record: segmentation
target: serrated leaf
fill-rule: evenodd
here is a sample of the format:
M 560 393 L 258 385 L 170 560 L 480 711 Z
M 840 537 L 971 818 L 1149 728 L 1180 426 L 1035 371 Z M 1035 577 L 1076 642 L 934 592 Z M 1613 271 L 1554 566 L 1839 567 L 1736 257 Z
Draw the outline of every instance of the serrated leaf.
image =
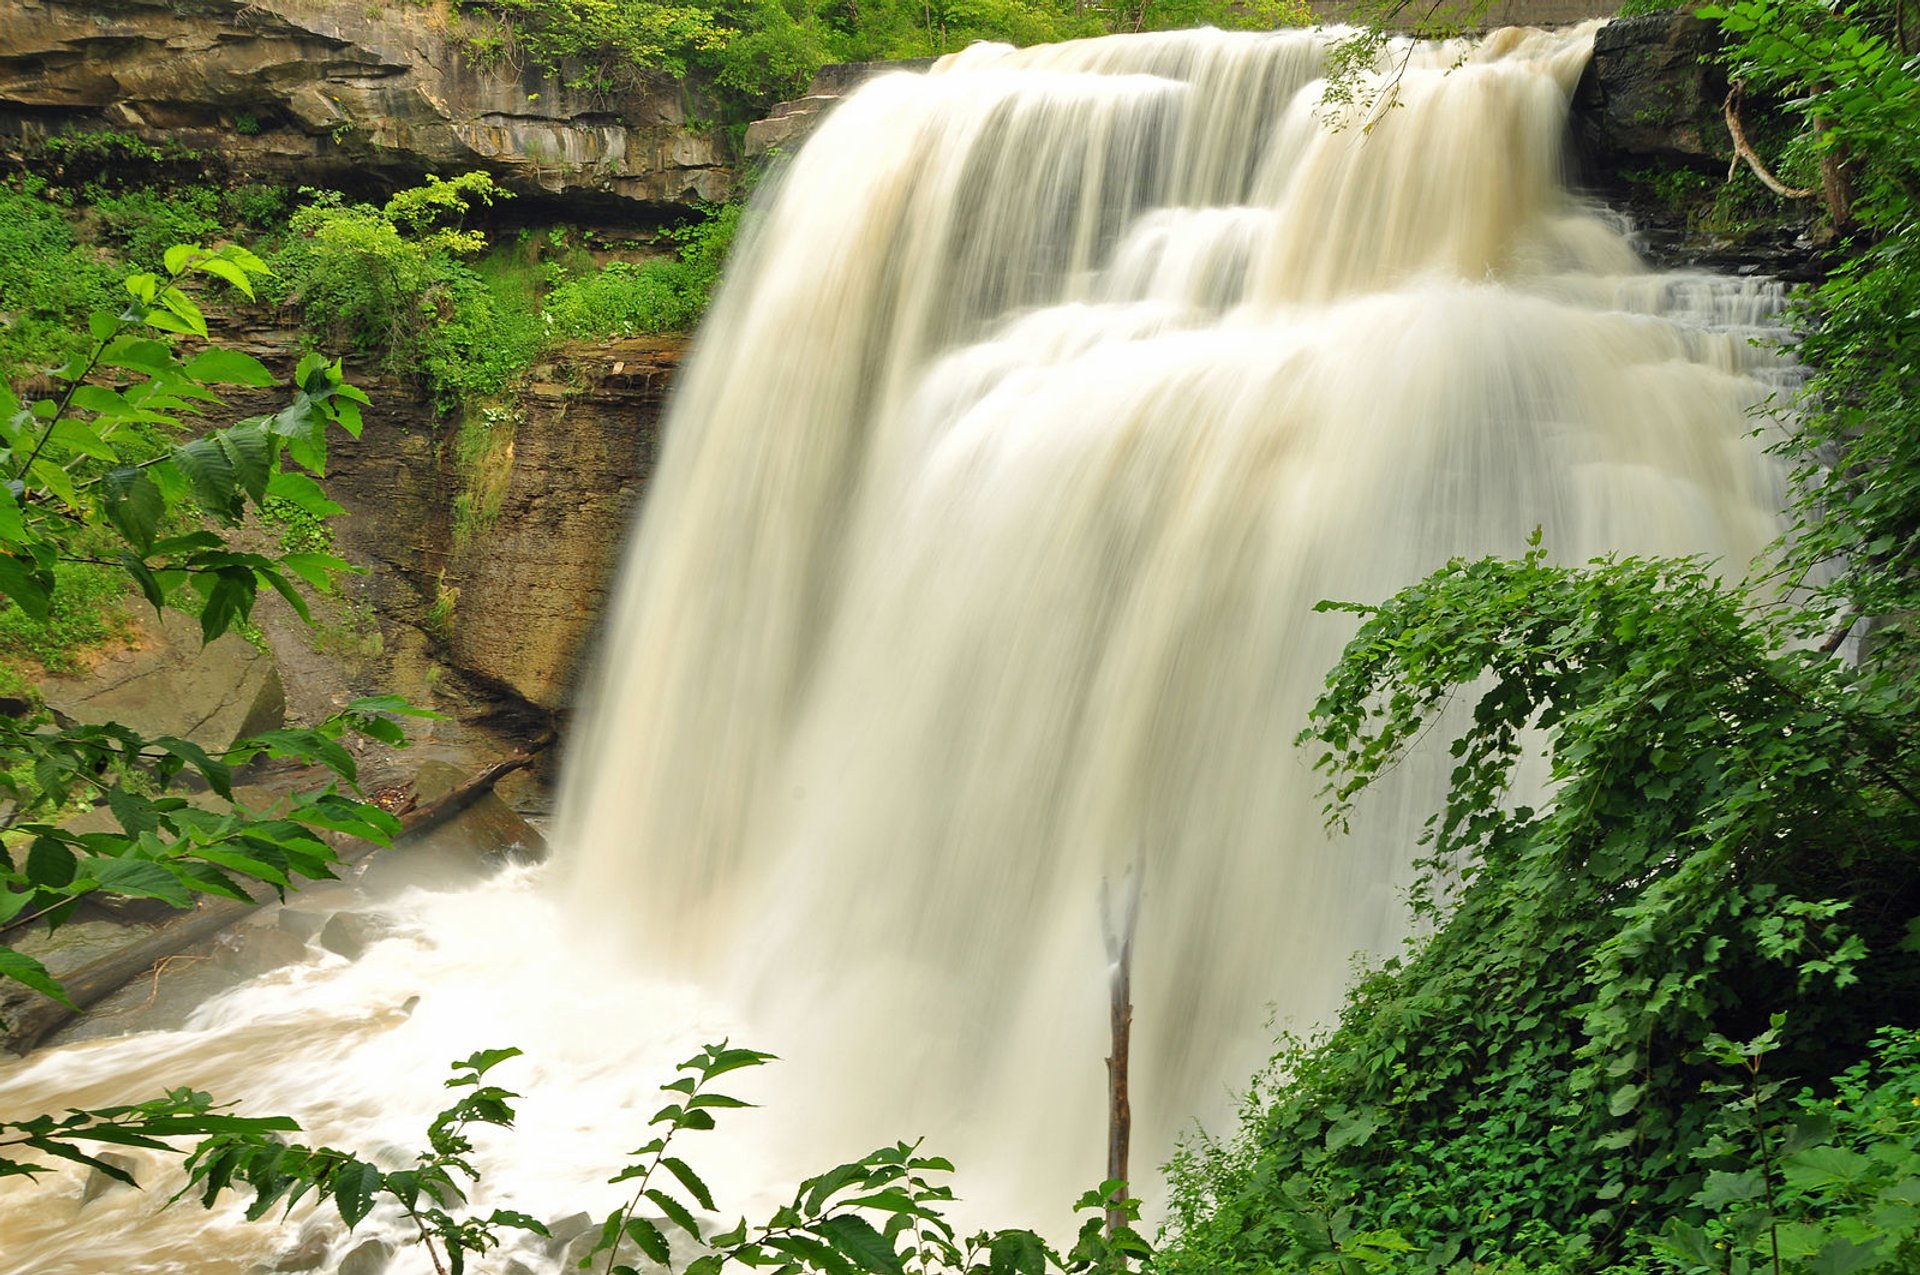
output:
M 10 947 L 0 945 L 0 977 L 11 979 L 71 1009 L 78 1009 L 68 997 L 63 988 L 37 960 Z
M 230 521 L 238 517 L 240 509 L 238 482 L 233 463 L 224 448 L 211 438 L 199 438 L 175 448 L 172 455 L 173 464 L 187 479 L 197 500 L 211 512 Z
M 130 837 L 138 837 L 142 832 L 157 831 L 162 824 L 155 812 L 153 802 L 147 798 L 117 787 L 107 793 L 107 802 L 116 819 Z
M 236 624 L 250 617 L 255 595 L 255 578 L 252 572 L 244 568 L 222 568 L 215 575 L 206 595 L 200 618 L 204 642 L 211 643 Z
M 98 858 L 85 861 L 85 876 L 110 892 L 127 896 L 156 898 L 180 908 L 190 907 L 192 900 L 188 889 L 167 866 L 149 860 L 125 858 Z
M 0 484 L 0 542 L 19 543 L 26 539 L 27 531 L 21 508 L 11 486 L 7 484 Z
M 43 623 L 48 619 L 52 582 L 51 575 L 29 562 L 11 554 L 0 554 L 0 591 L 31 618 Z
M 666 1217 L 697 1240 L 701 1238 L 700 1228 L 693 1216 L 681 1202 L 657 1188 L 649 1188 L 644 1192 L 645 1196 L 661 1209 Z
M 676 1157 L 663 1157 L 660 1163 L 680 1182 L 699 1204 L 701 1208 L 712 1213 L 715 1207 L 712 1195 L 703 1180 L 682 1160 Z
M 330 1184 L 336 1208 L 350 1231 L 371 1212 L 377 1194 L 383 1185 L 381 1172 L 376 1166 L 356 1159 L 348 1161 L 347 1165 L 335 1175 Z
M 624 1227 L 625 1234 L 652 1260 L 663 1265 L 669 1264 L 672 1250 L 665 1237 L 651 1221 L 645 1218 L 635 1216 L 627 1218 Z
M 862 1269 L 877 1275 L 903 1275 L 902 1260 L 889 1241 L 864 1219 L 850 1214 L 841 1214 L 822 1219 L 811 1228 Z
M 323 518 L 337 515 L 344 512 L 343 508 L 326 497 L 323 489 L 310 476 L 294 471 L 276 471 L 271 476 L 266 489 L 268 495 L 288 501 L 303 511 Z
M 107 518 L 141 557 L 151 552 L 156 534 L 166 511 L 165 500 L 159 489 L 144 470 L 124 467 L 110 471 L 103 479 L 104 505 Z M 142 589 L 157 608 L 161 605 L 146 588 L 146 582 L 142 581 Z

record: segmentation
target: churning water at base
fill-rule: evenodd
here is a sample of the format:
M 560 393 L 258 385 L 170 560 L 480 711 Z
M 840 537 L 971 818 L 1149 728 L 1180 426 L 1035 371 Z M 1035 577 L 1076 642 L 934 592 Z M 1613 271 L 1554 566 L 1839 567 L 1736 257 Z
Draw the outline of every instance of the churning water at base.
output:
M 1404 932 L 1396 900 L 1416 830 L 1441 793 L 1442 766 L 1416 757 L 1339 843 L 1320 833 L 1314 775 L 1292 739 L 1351 622 L 1310 612 L 1320 597 L 1377 599 L 1456 554 L 1518 551 L 1536 525 L 1563 560 L 1609 551 L 1706 553 L 1740 565 L 1775 533 L 1781 492 L 1746 415 L 1787 374 L 1751 342 L 1780 303 L 1773 284 L 1647 272 L 1616 228 L 1563 189 L 1561 137 L 1592 30 L 1407 50 L 1394 108 L 1336 130 L 1316 114 L 1326 35 L 1199 32 L 960 53 L 926 76 L 888 75 L 846 100 L 788 168 L 737 260 L 685 376 L 565 786 L 554 879 L 399 903 L 411 943 L 291 974 L 302 1056 L 281 1065 L 260 1058 L 288 988 L 244 990 L 209 1008 L 187 1032 L 59 1051 L 13 1075 L 5 1105 L 89 1101 L 183 1079 L 305 1115 L 334 1141 L 417 1142 L 446 1060 L 482 1046 L 520 1044 L 537 1073 L 503 1076 L 563 1109 L 486 1153 L 498 1192 L 550 1214 L 609 1204 L 597 1181 L 639 1134 L 650 1088 L 692 1040 L 719 1030 L 785 1056 L 731 1176 L 770 1187 L 894 1138 L 919 1136 L 962 1163 L 961 1191 L 997 1221 L 1053 1219 L 1104 1167 L 1105 969 L 1097 917 L 1099 881 L 1137 864 L 1145 882 L 1134 979 L 1136 1166 L 1163 1159 L 1180 1127 L 1224 1115 L 1269 1044 L 1268 1014 L 1307 1027 L 1335 1009 L 1354 954 L 1386 951 Z M 78 1212 L 76 1181 L 34 1249 L 76 1260 L 0 1269 L 141 1269 L 99 1260 L 200 1221 L 119 1222 Z M 411 1018 L 384 1011 L 397 987 L 423 998 Z M 527 933 L 501 944 L 501 908 Z

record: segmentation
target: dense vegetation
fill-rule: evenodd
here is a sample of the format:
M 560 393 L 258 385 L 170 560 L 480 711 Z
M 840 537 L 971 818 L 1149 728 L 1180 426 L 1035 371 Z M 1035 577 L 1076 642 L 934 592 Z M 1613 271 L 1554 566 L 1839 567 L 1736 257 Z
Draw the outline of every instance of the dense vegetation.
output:
M 1797 525 L 1748 587 L 1723 584 L 1697 563 L 1623 561 L 1556 568 L 1538 550 L 1522 562 L 1457 562 L 1379 605 L 1346 607 L 1364 618 L 1302 737 L 1319 753 L 1334 822 L 1455 697 L 1473 706 L 1455 741 L 1451 797 L 1431 825 L 1417 906 L 1431 933 L 1362 980 L 1330 1035 L 1287 1045 L 1252 1098 L 1236 1138 L 1191 1146 L 1176 1167 L 1175 1238 L 1161 1260 L 1170 1271 L 1449 1269 L 1458 1264 L 1528 1272 L 1910 1272 L 1920 1265 L 1920 701 L 1910 619 L 1920 607 L 1920 261 L 1920 93 L 1910 20 L 1899 6 L 1746 0 L 1703 11 L 1727 31 L 1730 75 L 1800 114 L 1796 151 L 1842 244 L 1832 276 L 1797 300 L 1801 356 L 1814 368 L 1785 457 L 1795 468 Z M 1555 781 L 1540 809 L 1515 802 L 1511 777 L 1519 749 L 1545 739 Z M 1841 654 L 1848 629 L 1871 635 L 1858 661 Z
M 1306 22 L 1306 7 L 1297 0 L 1131 0 L 1106 5 L 1077 0 L 693 0 L 663 4 L 653 0 L 464 0 L 463 11 L 499 20 L 469 33 L 467 46 L 480 61 L 519 58 L 579 89 L 606 91 L 632 77 L 656 71 L 679 77 L 697 71 L 720 88 L 724 101 L 738 114 L 800 92 L 823 63 L 923 57 L 954 51 L 981 40 L 1023 45 L 1113 33 L 1213 25 L 1226 29 L 1263 29 Z

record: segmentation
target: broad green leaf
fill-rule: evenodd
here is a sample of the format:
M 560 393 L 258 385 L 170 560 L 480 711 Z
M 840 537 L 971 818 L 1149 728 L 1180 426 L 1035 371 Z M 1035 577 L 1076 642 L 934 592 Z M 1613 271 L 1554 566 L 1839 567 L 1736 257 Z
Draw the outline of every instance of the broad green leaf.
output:
M 330 1184 L 336 1208 L 350 1231 L 371 1212 L 377 1194 L 383 1185 L 381 1173 L 376 1166 L 351 1158 L 344 1167 L 334 1175 Z
M 310 476 L 294 471 L 276 471 L 271 475 L 267 488 L 268 495 L 289 501 L 303 511 L 322 517 L 330 517 L 344 512 L 342 507 L 327 498 L 322 488 Z
M 319 593 L 332 593 L 332 572 L 351 572 L 355 570 L 347 561 L 330 554 L 314 552 L 300 552 L 283 555 L 279 561 L 281 566 L 297 575 Z
M 58 497 L 71 508 L 78 509 L 82 504 L 71 475 L 60 465 L 44 455 L 30 465 L 29 474 L 42 488 Z
M 70 847 L 53 836 L 36 837 L 29 849 L 25 866 L 26 878 L 35 886 L 46 888 L 64 887 L 75 880 L 78 868 L 78 859 Z
M 862 1269 L 877 1275 L 904 1275 L 903 1262 L 891 1243 L 863 1218 L 848 1213 L 822 1219 L 811 1228 Z
M 274 446 L 264 426 L 259 424 L 242 424 L 210 435 L 226 454 L 240 487 L 257 503 L 264 498 L 270 481 Z
M 199 244 L 177 244 L 166 249 L 163 258 L 163 266 L 167 274 L 176 276 L 182 273 L 195 258 L 205 255 L 205 251 Z
M 109 892 L 128 896 L 156 898 L 181 908 L 190 907 L 192 900 L 188 890 L 168 867 L 150 860 L 125 858 L 96 858 L 84 862 L 85 878 L 96 882 Z
M 203 258 L 191 264 L 193 269 L 222 279 L 234 286 L 250 299 L 254 296 L 252 282 L 247 273 L 239 266 L 233 262 L 217 256 Z
M 648 1188 L 644 1193 L 647 1198 L 660 1208 L 665 1216 L 696 1240 L 701 1239 L 701 1230 L 693 1216 L 682 1203 L 658 1188 Z
M 173 449 L 172 458 L 175 465 L 187 478 L 196 498 L 209 512 L 229 521 L 236 519 L 241 509 L 237 476 L 227 452 L 214 439 L 202 437 Z
M 165 343 L 144 337 L 123 336 L 112 342 L 103 353 L 99 361 L 105 366 L 122 368 L 156 374 L 169 370 L 173 365 L 172 351 Z
M 706 1211 L 713 1212 L 715 1207 L 712 1195 L 703 1180 L 682 1160 L 676 1157 L 663 1157 L 659 1163 L 668 1170 Z
M 141 557 L 152 551 L 155 537 L 166 511 L 165 500 L 158 488 L 144 469 L 122 467 L 109 472 L 103 480 L 104 508 L 107 518 Z M 154 596 L 158 589 L 148 590 L 149 577 L 140 581 L 143 593 L 158 609 L 162 602 Z
M 161 825 L 152 800 L 117 787 L 107 793 L 107 802 L 116 819 L 129 836 L 138 837 L 142 832 L 157 831 Z
M 44 623 L 47 619 L 52 583 L 51 575 L 29 561 L 11 554 L 0 554 L 0 591 L 31 618 Z
M 27 538 L 27 530 L 22 511 L 11 485 L 0 483 L 0 542 L 19 543 Z
M 71 1009 L 76 1009 L 62 987 L 37 960 L 8 946 L 0 945 L 0 978 L 10 978 Z
M 195 356 L 184 365 L 186 373 L 200 382 L 260 387 L 268 387 L 277 384 L 277 378 L 257 359 L 245 353 L 221 348 L 211 348 Z
M 650 1220 L 636 1216 L 627 1218 L 624 1228 L 625 1233 L 651 1260 L 664 1265 L 671 1260 L 671 1249 L 665 1237 Z
M 251 614 L 255 596 L 255 578 L 252 572 L 243 568 L 222 568 L 214 575 L 212 583 L 206 592 L 206 599 L 200 617 L 203 641 L 211 643 L 234 625 L 246 620 Z

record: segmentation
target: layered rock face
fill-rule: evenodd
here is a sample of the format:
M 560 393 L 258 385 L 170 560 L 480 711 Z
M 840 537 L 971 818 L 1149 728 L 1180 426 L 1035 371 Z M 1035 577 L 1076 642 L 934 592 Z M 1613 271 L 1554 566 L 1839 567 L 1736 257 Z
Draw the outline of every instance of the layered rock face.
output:
M 562 375 L 529 385 L 520 397 L 512 441 L 506 448 L 498 508 L 489 524 L 454 545 L 445 576 L 459 592 L 447 641 L 457 667 L 508 689 L 539 708 L 564 707 L 599 624 L 627 529 L 654 466 L 659 423 L 685 341 L 639 337 L 571 350 L 556 370 Z M 486 479 L 470 475 L 470 488 Z
M 464 21 L 439 8 L 302 0 L 189 0 L 0 0 L 0 131 L 24 142 L 67 128 L 115 128 L 212 152 L 245 176 L 348 185 L 411 183 L 423 173 L 486 169 L 513 189 L 630 204 L 677 205 L 726 197 L 734 178 L 723 133 L 688 121 L 716 115 L 695 88 L 661 75 L 606 94 L 571 91 L 529 67 L 476 63 L 462 34 Z

